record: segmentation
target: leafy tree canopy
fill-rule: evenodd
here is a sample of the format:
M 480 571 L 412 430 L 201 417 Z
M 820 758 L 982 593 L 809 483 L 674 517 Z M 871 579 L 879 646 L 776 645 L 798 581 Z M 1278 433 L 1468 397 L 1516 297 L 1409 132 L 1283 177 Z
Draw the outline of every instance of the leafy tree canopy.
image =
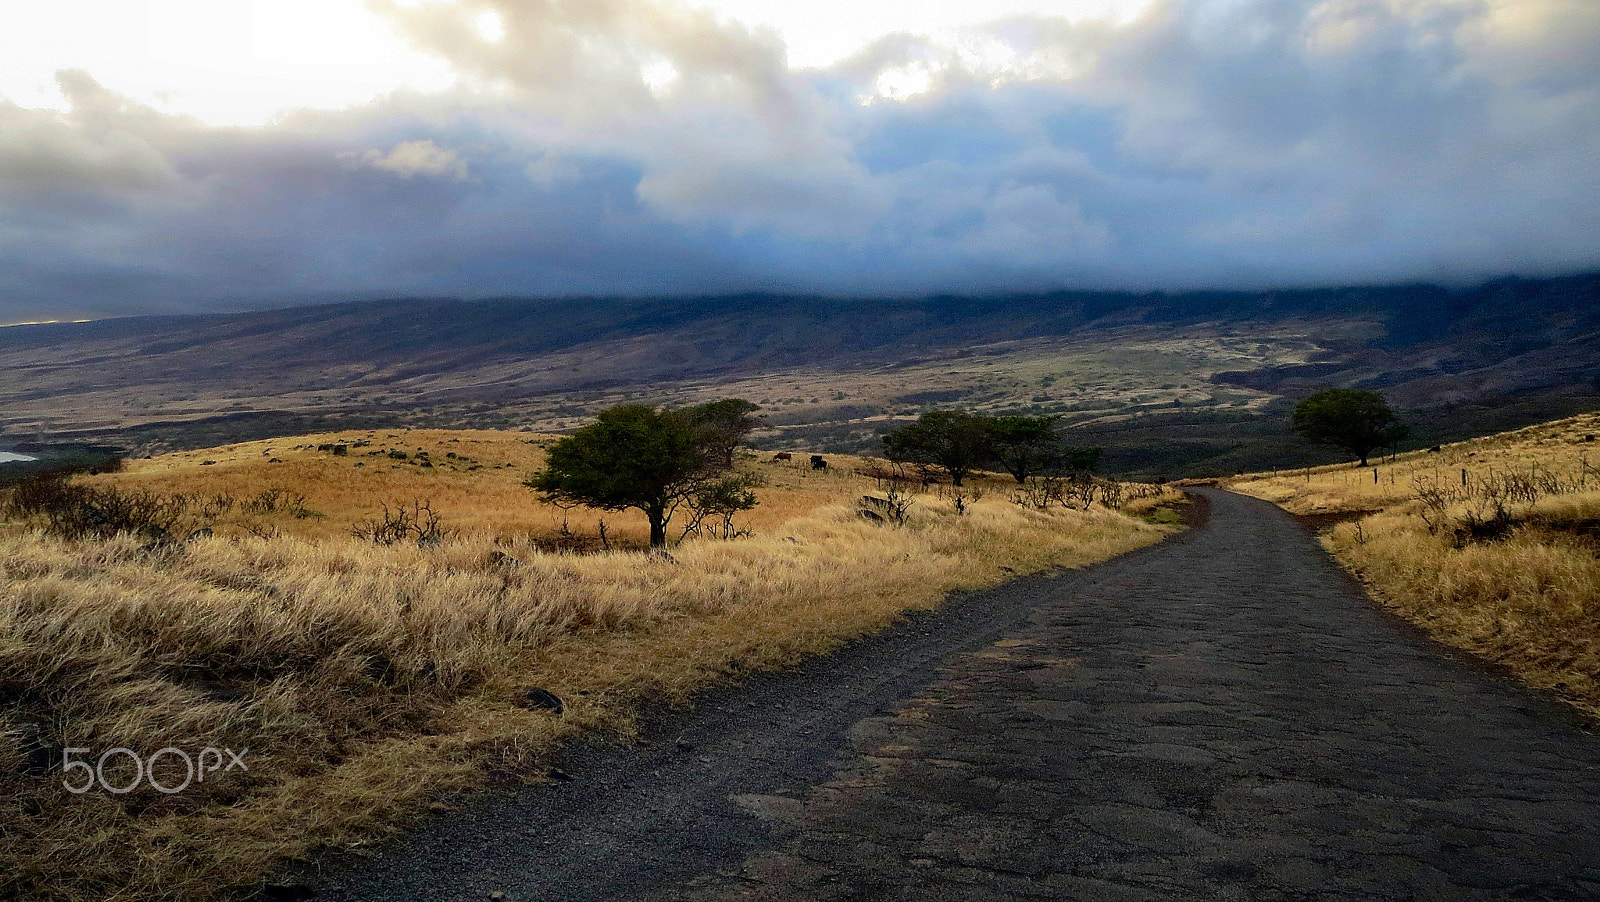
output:
M 927 470 L 936 468 L 942 470 L 955 486 L 961 486 L 967 476 L 990 459 L 992 447 L 989 429 L 990 418 L 964 411 L 932 411 L 922 414 L 916 421 L 897 428 L 883 437 L 886 456 L 892 461 L 915 464 Z
M 1371 451 L 1398 443 L 1410 433 L 1399 421 L 1383 397 L 1377 392 L 1353 389 L 1328 389 L 1307 397 L 1296 405 L 1292 418 L 1293 432 L 1308 441 L 1338 447 L 1358 457 L 1362 466 L 1366 466 Z
M 753 414 L 760 409 L 758 405 L 744 399 L 730 398 L 686 408 L 684 412 L 697 434 L 696 438 L 714 465 L 730 469 L 733 465 L 733 454 L 735 449 L 753 429 L 760 425 L 762 419 Z
M 1003 416 L 992 419 L 988 425 L 991 452 L 995 460 L 1020 483 L 1024 483 L 1029 476 L 1048 471 L 1060 463 L 1065 447 L 1056 431 L 1057 416 Z
M 1058 459 L 1051 469 L 1055 471 L 1079 474 L 1092 473 L 1098 468 L 1103 449 L 1098 447 L 1063 445 Z
M 601 412 L 594 423 L 557 442 L 550 450 L 545 468 L 525 483 L 553 503 L 594 507 L 603 510 L 639 509 L 649 518 L 653 548 L 666 545 L 666 526 L 675 508 L 714 478 L 716 468 L 711 466 L 693 417 L 683 411 L 659 410 L 647 405 L 620 405 Z

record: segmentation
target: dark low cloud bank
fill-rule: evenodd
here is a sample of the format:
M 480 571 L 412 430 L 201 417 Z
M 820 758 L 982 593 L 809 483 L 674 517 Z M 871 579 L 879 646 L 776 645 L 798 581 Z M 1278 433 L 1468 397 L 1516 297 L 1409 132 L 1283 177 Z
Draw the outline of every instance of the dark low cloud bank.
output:
M 71 112 L 34 111 L 0 101 L 0 320 L 229 306 L 359 296 L 649 294 L 774 290 L 867 295 L 1080 288 L 1244 287 L 1412 280 L 1462 282 L 1509 273 L 1536 275 L 1600 268 L 1600 6 L 1586 0 L 1243 0 L 1166 3 L 1126 27 L 1078 26 L 1047 18 L 1003 20 L 966 35 L 960 49 L 895 35 L 828 70 L 790 70 L 776 36 L 655 4 L 617 0 L 464 0 L 390 10 L 416 43 L 451 60 L 463 82 L 445 95 L 398 94 L 347 112 L 297 112 L 261 129 L 215 128 L 139 106 L 109 92 L 80 70 L 59 75 Z M 469 26 L 486 9 L 500 13 L 507 36 L 491 43 Z M 877 86 L 912 85 L 896 99 L 877 95 Z

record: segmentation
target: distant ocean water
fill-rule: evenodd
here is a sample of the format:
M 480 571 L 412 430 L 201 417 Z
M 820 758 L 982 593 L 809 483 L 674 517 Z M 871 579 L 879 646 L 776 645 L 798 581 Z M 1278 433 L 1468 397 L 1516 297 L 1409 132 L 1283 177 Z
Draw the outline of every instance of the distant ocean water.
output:
M 12 462 L 31 461 L 39 459 L 29 455 L 0 450 L 0 464 Z

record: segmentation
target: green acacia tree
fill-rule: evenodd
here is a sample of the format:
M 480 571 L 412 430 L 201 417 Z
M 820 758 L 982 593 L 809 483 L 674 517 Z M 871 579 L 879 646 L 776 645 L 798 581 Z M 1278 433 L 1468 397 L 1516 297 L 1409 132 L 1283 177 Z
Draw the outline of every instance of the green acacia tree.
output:
M 1093 474 L 1097 469 L 1104 450 L 1100 447 L 1086 446 L 1063 445 L 1060 450 L 1060 454 L 1044 472 L 1056 474 L 1079 475 Z
M 942 470 L 956 487 L 962 486 L 965 478 L 989 460 L 992 452 L 989 428 L 990 418 L 960 410 L 925 412 L 914 422 L 900 427 L 883 436 L 885 454 L 892 462 L 916 464 L 926 472 L 933 469 Z
M 1398 443 L 1409 435 L 1409 431 L 1398 419 L 1381 394 L 1372 391 L 1353 389 L 1327 389 L 1305 398 L 1296 405 L 1292 417 L 1293 432 L 1308 441 L 1338 447 L 1358 457 L 1362 467 L 1366 466 L 1371 451 Z
M 620 405 L 601 412 L 595 422 L 560 440 L 551 448 L 545 468 L 525 483 L 551 502 L 564 505 L 582 505 L 605 510 L 640 509 L 650 522 L 650 546 L 658 548 L 666 545 L 666 528 L 676 508 L 715 480 L 718 472 L 705 448 L 693 417 L 683 411 L 659 410 L 648 405 Z
M 697 434 L 697 439 L 713 464 L 725 468 L 732 468 L 734 450 L 763 420 L 754 413 L 761 408 L 755 403 L 740 398 L 730 398 L 697 405 L 684 410 Z
M 1001 416 L 993 419 L 988 425 L 988 430 L 992 456 L 1021 485 L 1030 476 L 1047 471 L 1058 465 L 1065 452 L 1065 447 L 1056 431 L 1057 416 Z

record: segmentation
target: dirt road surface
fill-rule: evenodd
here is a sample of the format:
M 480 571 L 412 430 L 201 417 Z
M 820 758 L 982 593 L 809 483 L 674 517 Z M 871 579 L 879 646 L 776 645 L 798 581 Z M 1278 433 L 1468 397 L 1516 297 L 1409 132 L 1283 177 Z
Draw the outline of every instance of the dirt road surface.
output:
M 1600 735 L 1564 708 L 1447 653 L 1372 604 L 1292 518 L 1266 503 L 1206 489 L 1207 523 L 1161 545 L 1083 570 L 1026 579 L 954 598 L 941 609 L 796 670 L 706 694 L 692 711 L 656 715 L 641 746 L 575 748 L 559 765 L 571 781 L 486 796 L 439 818 L 316 888 L 318 898 L 354 900 L 651 900 L 1001 900 L 1600 899 Z

